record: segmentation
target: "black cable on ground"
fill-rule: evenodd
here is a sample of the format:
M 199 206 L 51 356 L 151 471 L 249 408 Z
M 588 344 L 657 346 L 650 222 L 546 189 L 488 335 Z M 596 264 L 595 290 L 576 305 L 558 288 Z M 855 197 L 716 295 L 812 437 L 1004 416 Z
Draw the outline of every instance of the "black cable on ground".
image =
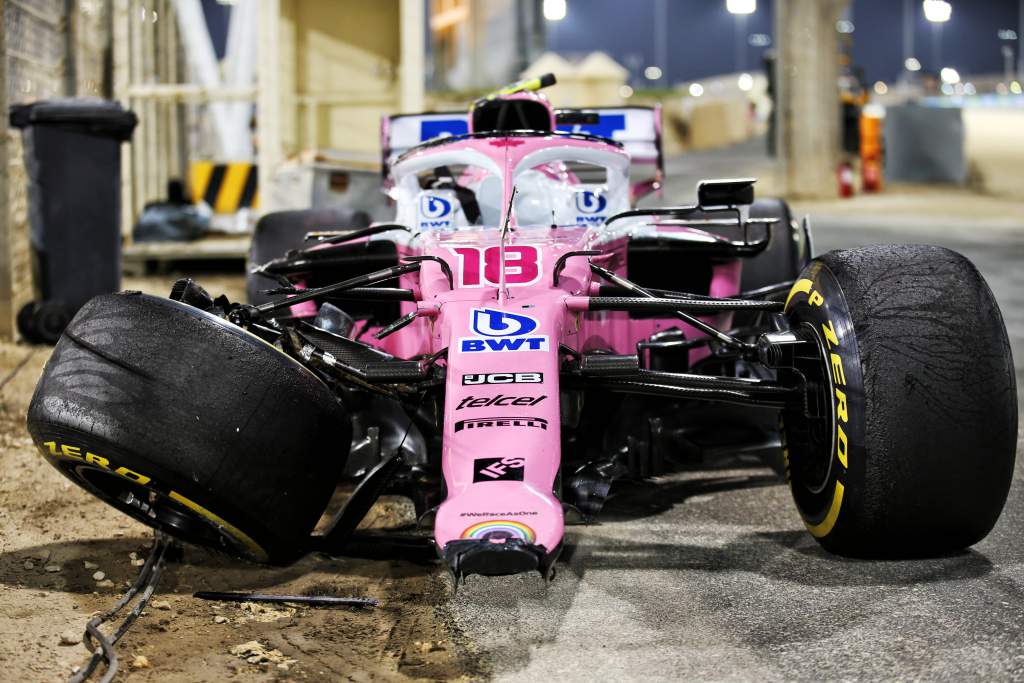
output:
M 24 367 L 36 352 L 36 349 L 33 349 L 27 353 L 16 365 L 0 382 L 0 393 L 4 388 Z
M 90 678 L 96 670 L 102 660 L 107 668 L 99 683 L 109 683 L 117 673 L 118 659 L 114 645 L 123 636 L 145 608 L 161 578 L 164 558 L 171 541 L 163 532 L 155 531 L 154 543 L 148 557 L 134 583 L 110 610 L 90 620 L 86 626 L 84 639 L 86 646 L 93 654 L 86 666 L 80 671 L 69 678 L 68 683 L 82 683 Z M 131 610 L 123 619 L 111 636 L 107 636 L 99 629 L 100 625 L 113 619 L 142 590 L 141 595 Z

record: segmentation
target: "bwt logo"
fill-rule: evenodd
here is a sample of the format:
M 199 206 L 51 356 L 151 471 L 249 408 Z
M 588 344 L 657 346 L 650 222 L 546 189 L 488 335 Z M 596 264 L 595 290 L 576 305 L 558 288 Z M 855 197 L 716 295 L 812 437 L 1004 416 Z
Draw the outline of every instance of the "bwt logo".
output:
M 452 207 L 449 201 L 441 197 L 433 195 L 425 195 L 421 197 L 420 212 L 423 217 L 429 219 L 438 219 L 447 216 L 451 211 Z
M 575 194 L 576 206 L 580 213 L 587 214 L 597 214 L 603 212 L 607 206 L 607 200 L 604 196 L 592 191 L 586 190 Z
M 459 339 L 458 349 L 463 352 L 537 351 L 548 351 L 548 337 L 543 335 L 530 335 L 538 328 L 538 321 L 526 315 L 515 314 L 493 309 L 472 309 L 471 318 L 471 329 L 480 337 L 464 337 Z
M 471 327 L 473 332 L 482 335 L 494 337 L 505 337 L 529 334 L 537 328 L 538 324 L 536 320 L 528 316 L 504 312 L 499 310 L 486 309 L 473 309 Z

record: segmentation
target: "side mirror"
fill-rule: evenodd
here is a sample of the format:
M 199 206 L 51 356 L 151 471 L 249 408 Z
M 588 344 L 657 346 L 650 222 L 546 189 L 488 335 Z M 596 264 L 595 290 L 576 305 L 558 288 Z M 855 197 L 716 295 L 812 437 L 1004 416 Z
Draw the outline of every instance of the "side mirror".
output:
M 698 183 L 697 190 L 698 205 L 702 208 L 727 207 L 753 204 L 754 200 L 754 193 L 753 186 L 757 179 L 751 178 L 739 179 L 706 180 Z

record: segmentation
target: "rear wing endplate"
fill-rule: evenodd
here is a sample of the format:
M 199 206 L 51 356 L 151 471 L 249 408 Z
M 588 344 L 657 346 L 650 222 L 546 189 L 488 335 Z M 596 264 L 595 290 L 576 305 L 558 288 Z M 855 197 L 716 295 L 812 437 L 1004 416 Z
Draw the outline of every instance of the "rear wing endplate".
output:
M 436 138 L 462 135 L 468 132 L 469 116 L 466 112 L 437 112 L 435 113 L 403 114 L 391 116 L 382 116 L 381 123 L 382 169 L 386 178 L 391 163 L 398 157 L 413 147 Z

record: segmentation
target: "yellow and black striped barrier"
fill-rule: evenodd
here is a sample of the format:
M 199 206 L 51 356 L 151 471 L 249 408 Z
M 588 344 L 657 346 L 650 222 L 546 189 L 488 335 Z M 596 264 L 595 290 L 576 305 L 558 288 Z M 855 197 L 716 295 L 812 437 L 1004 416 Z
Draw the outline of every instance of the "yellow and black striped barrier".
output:
M 233 213 L 242 208 L 256 208 L 258 204 L 258 170 L 255 164 L 244 162 L 217 163 L 210 161 L 195 161 L 190 164 L 190 181 L 193 203 L 204 201 L 217 213 L 224 214 Z

